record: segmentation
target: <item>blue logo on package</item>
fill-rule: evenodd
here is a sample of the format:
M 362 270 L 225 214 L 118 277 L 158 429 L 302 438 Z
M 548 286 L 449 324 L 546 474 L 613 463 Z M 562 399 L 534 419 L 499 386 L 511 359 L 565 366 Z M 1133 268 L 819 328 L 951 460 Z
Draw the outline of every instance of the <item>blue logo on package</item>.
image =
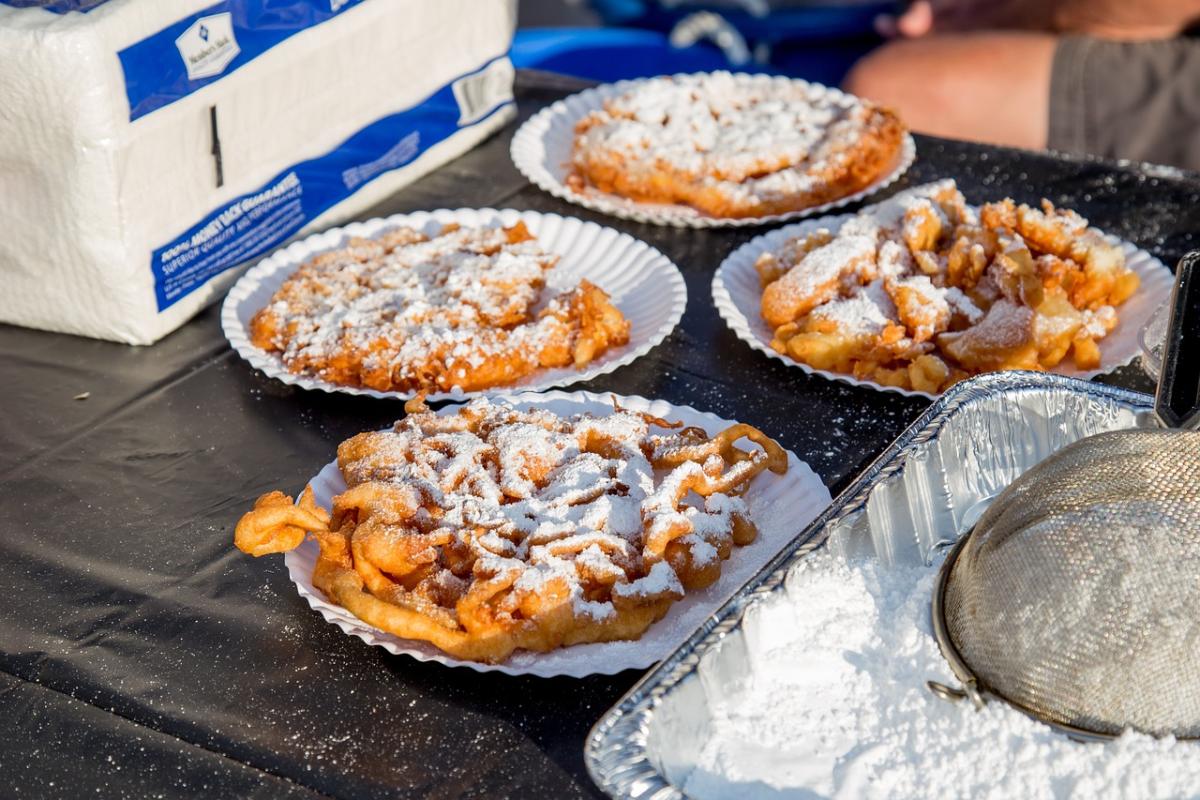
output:
M 123 71 L 131 121 L 176 101 L 236 70 L 290 37 L 322 23 L 367 0 L 222 0 L 167 27 L 119 51 L 118 55 Z
M 446 85 L 417 106 L 371 123 L 325 155 L 291 166 L 255 191 L 243 195 L 218 208 L 174 240 L 153 251 L 151 263 L 159 312 L 164 310 L 217 274 L 271 250 L 326 210 L 350 196 L 358 188 L 383 173 L 407 165 L 431 147 L 461 129 L 480 123 L 511 102 L 512 65 L 504 55 Z M 463 105 L 468 98 L 475 106 Z

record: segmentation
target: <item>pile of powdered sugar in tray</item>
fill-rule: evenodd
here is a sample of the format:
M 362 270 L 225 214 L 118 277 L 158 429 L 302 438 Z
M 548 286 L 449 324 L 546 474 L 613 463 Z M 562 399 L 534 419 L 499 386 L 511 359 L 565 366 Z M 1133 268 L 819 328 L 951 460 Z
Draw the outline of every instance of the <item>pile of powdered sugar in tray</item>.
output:
M 871 558 L 848 562 L 825 549 L 804 560 L 787 582 L 791 613 L 768 612 L 764 620 L 790 620 L 769 634 L 761 632 L 764 643 L 752 657 L 753 668 L 744 685 L 718 700 L 701 753 L 683 788 L 697 800 L 753 796 L 801 798 L 1089 798 L 1093 797 L 1152 798 L 1196 796 L 1200 789 L 1200 744 L 1128 732 L 1110 743 L 1077 743 L 998 701 L 977 712 L 968 703 L 954 704 L 933 696 L 924 684 L 929 678 L 957 686 L 931 631 L 930 600 L 938 566 L 886 566 Z

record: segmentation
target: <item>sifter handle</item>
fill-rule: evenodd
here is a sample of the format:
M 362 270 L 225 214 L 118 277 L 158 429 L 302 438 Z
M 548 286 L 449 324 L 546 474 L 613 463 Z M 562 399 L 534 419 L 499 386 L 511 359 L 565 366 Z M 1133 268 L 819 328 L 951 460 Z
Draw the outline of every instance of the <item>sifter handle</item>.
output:
M 1179 262 L 1170 302 L 1170 312 L 1163 351 L 1160 376 L 1155 399 L 1155 411 L 1161 423 L 1168 428 L 1200 428 L 1200 251 L 1191 251 Z

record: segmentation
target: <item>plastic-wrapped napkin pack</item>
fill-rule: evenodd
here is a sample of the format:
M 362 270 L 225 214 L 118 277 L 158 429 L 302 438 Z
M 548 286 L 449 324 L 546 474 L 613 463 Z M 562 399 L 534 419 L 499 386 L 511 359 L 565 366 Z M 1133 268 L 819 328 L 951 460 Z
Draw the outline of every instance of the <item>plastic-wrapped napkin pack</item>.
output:
M 512 67 L 507 56 L 515 22 L 515 0 L 172 0 L 0 0 L 0 304 L 0 321 L 138 344 L 152 343 L 184 322 L 225 288 L 240 266 L 303 232 L 341 222 L 479 142 L 512 117 Z

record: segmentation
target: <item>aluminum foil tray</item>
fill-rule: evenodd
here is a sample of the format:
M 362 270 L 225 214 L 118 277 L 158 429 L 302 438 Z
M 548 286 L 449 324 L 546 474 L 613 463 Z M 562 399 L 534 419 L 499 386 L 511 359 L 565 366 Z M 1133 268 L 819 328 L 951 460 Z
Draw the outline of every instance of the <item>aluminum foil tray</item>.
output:
M 995 496 L 1024 471 L 1063 446 L 1094 433 L 1137 426 L 1153 427 L 1152 397 L 1109 386 L 1040 373 L 1008 372 L 981 376 L 962 383 L 943 396 L 843 492 L 826 511 L 669 657 L 637 684 L 594 726 L 585 747 L 586 764 L 594 781 L 612 797 L 677 798 L 704 745 L 714 702 L 755 671 L 758 618 L 769 603 L 803 603 L 789 592 L 787 578 L 793 565 L 821 546 L 833 547 L 849 557 L 877 557 L 889 565 L 931 563 L 936 550 L 952 544 L 971 527 Z

